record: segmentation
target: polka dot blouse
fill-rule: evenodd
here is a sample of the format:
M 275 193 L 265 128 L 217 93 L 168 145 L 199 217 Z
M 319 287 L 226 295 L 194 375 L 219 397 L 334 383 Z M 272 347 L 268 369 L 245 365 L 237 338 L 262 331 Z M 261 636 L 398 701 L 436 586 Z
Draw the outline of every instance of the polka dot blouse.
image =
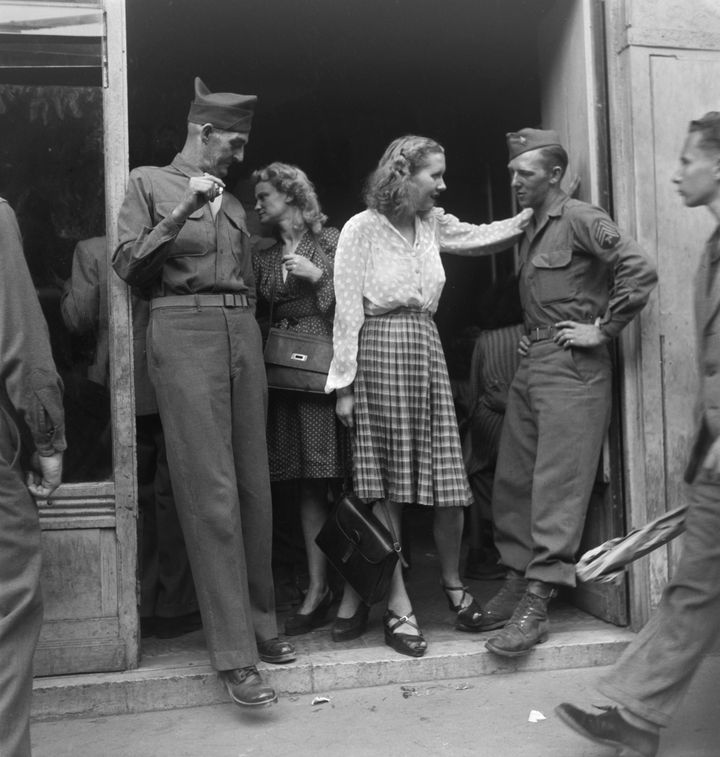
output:
M 334 281 L 336 304 L 334 323 L 334 353 L 326 387 L 327 393 L 353 383 L 357 367 L 358 336 L 366 315 L 379 315 L 399 307 L 411 307 L 435 312 L 446 279 L 439 252 L 476 255 L 489 254 L 509 247 L 519 236 L 532 211 L 524 211 L 513 218 L 481 225 L 462 222 L 438 207 L 424 218 L 417 216 L 415 223 L 415 242 L 412 246 L 382 213 L 372 210 L 366 210 L 352 217 L 342 229 L 336 251 Z

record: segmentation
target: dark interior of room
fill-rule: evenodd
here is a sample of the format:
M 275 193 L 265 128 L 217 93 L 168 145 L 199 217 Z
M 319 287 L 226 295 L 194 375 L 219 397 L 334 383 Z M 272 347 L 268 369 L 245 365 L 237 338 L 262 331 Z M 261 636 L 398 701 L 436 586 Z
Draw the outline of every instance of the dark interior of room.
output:
M 361 187 L 387 144 L 400 134 L 417 133 L 434 137 L 446 147 L 448 165 L 443 208 L 465 220 L 481 223 L 513 213 L 506 168 L 505 132 L 540 123 L 537 29 L 552 0 L 378 0 L 203 0 L 126 0 L 130 166 L 168 163 L 183 145 L 185 121 L 196 74 L 213 90 L 258 94 L 259 100 L 244 164 L 227 181 L 248 207 L 254 205 L 250 173 L 272 160 L 299 164 L 315 183 L 330 224 L 338 227 L 362 208 Z M 83 216 L 65 213 L 52 266 L 60 278 L 67 278 L 73 243 L 102 227 L 102 151 L 90 149 L 100 135 L 100 68 L 62 66 L 62 60 L 99 58 L 99 49 L 73 38 L 54 37 L 47 64 L 1 68 L 4 83 L 23 86 L 71 85 L 81 92 L 82 119 L 65 117 L 46 94 L 43 112 L 26 121 L 39 91 L 28 94 L 23 107 L 3 112 L 0 190 L 15 207 L 31 176 L 35 192 L 45 196 L 46 214 L 59 215 L 52 207 L 53 188 L 60 180 L 78 184 L 68 196 L 87 210 Z M 436 317 L 446 346 L 467 326 L 491 328 L 520 318 L 512 280 L 513 258 L 509 251 L 490 259 L 444 258 L 448 282 Z M 36 59 L 47 42 L 5 36 L 2 50 L 17 60 Z M 76 106 L 66 98 L 62 106 L 69 114 Z M 76 165 L 83 154 L 86 166 Z
M 167 163 L 182 145 L 185 119 L 193 91 L 193 79 L 198 74 L 212 90 L 258 94 L 259 100 L 244 164 L 234 176 L 235 190 L 246 203 L 253 203 L 250 172 L 275 159 L 300 165 L 315 183 L 330 224 L 339 227 L 362 206 L 362 183 L 391 139 L 406 133 L 421 133 L 439 140 L 447 150 L 447 190 L 441 205 L 462 219 L 480 223 L 512 213 L 506 167 L 505 132 L 540 123 L 536 28 L 549 3 L 545 0 L 345 0 L 246 0 L 242 2 L 177 0 L 127 0 L 131 165 Z M 446 345 L 468 325 L 491 327 L 519 318 L 513 287 L 504 283 L 512 272 L 512 252 L 496 257 L 497 283 L 492 287 L 491 261 L 444 257 L 448 280 L 437 318 Z

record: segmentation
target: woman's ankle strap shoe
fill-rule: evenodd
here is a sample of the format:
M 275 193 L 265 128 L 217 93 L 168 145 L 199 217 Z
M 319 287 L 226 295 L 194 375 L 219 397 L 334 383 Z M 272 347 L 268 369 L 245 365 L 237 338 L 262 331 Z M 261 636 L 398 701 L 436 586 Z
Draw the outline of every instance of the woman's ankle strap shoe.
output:
M 480 606 L 472 596 L 467 586 L 448 586 L 441 584 L 443 590 L 448 601 L 449 608 L 456 613 L 456 629 L 466 631 L 475 632 L 479 631 L 483 620 L 482 608 Z M 451 592 L 462 592 L 459 603 L 455 604 L 452 599 Z M 465 605 L 466 597 L 470 597 L 470 602 Z
M 413 657 L 420 657 L 424 655 L 427 649 L 427 644 L 416 622 L 412 620 L 414 614 L 399 616 L 388 608 L 383 618 L 385 643 L 399 653 Z M 418 635 L 403 633 L 396 630 L 404 625 L 407 625 L 417 630 Z

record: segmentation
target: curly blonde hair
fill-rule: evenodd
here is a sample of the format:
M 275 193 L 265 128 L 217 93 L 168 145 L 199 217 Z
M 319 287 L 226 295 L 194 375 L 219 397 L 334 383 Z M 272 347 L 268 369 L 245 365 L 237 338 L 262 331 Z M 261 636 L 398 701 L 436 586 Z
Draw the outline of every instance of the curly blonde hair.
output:
M 426 165 L 430 155 L 445 152 L 441 144 L 431 138 L 414 135 L 407 135 L 396 139 L 387 147 L 376 168 L 366 181 L 363 196 L 367 207 L 375 210 L 389 217 L 416 212 L 415 203 L 409 179 Z
M 321 231 L 328 217 L 322 213 L 314 186 L 303 170 L 296 166 L 279 162 L 274 162 L 252 173 L 253 183 L 268 182 L 278 191 L 288 196 L 292 203 L 296 205 L 306 226 L 317 236 Z

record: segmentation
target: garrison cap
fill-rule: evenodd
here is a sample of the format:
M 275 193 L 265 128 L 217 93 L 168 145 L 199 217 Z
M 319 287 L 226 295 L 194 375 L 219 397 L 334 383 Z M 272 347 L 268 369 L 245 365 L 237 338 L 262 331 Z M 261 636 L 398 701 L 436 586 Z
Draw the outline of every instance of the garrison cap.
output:
M 528 128 L 524 128 L 517 132 L 511 132 L 506 134 L 507 141 L 510 160 L 525 152 L 545 147 L 554 146 L 562 146 L 557 132 L 553 130 L 544 130 Z
M 249 132 L 257 98 L 256 96 L 230 93 L 212 93 L 199 77 L 195 77 L 195 98 L 191 104 L 187 118 L 188 122 L 199 124 L 211 123 L 216 128 L 230 131 L 243 132 Z

